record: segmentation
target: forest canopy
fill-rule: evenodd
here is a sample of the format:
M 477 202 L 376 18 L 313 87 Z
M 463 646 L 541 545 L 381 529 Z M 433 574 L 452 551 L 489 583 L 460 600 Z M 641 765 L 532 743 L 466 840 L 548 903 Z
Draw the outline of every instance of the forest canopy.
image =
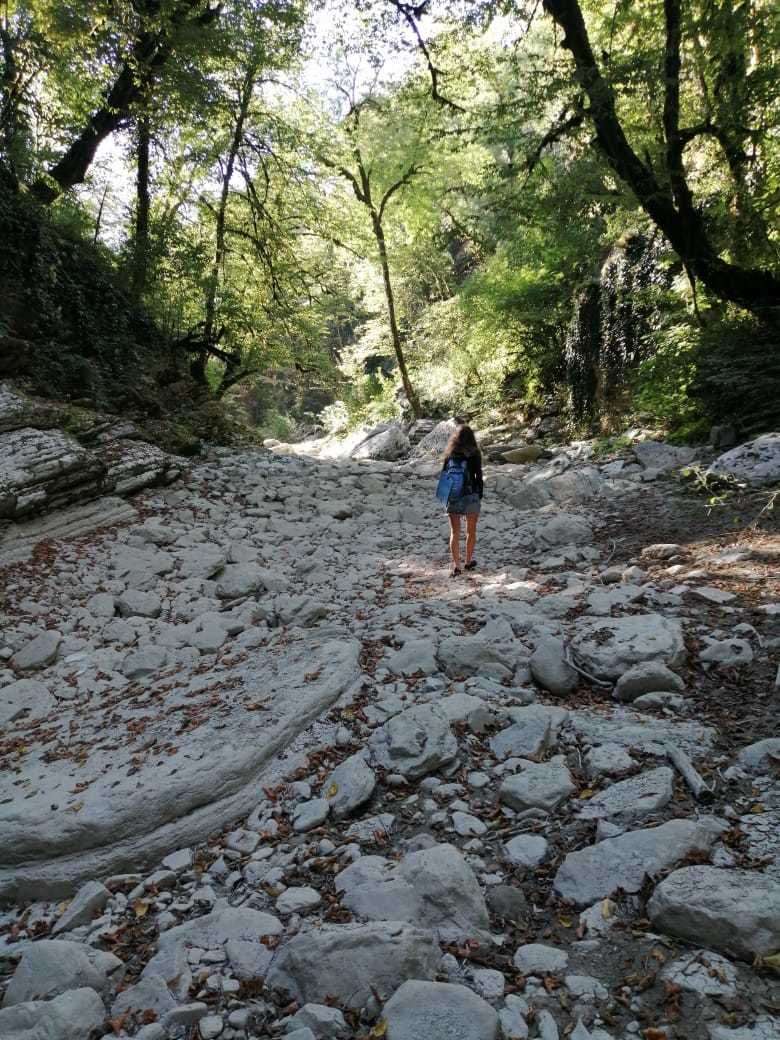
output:
M 0 10 L 0 221 L 13 230 L 9 206 L 36 206 L 41 219 L 100 251 L 128 305 L 147 316 L 160 342 L 175 348 L 176 364 L 210 399 L 247 401 L 260 427 L 283 432 L 293 420 L 325 421 L 332 429 L 399 415 L 466 413 L 556 400 L 574 429 L 607 428 L 626 415 L 643 414 L 684 438 L 704 435 L 713 421 L 727 421 L 746 433 L 780 424 L 780 80 L 780 17 L 772 0 L 614 0 L 522 0 L 518 2 L 350 0 L 3 0 Z M 0 308 L 0 336 L 32 341 L 43 335 L 22 306 Z M 0 252 L 9 262 L 17 246 L 8 234 Z

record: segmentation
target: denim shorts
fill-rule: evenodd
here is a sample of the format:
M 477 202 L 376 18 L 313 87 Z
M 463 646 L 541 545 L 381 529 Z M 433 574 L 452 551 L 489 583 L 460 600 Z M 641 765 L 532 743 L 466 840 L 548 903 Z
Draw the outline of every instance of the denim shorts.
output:
M 448 502 L 446 510 L 449 515 L 479 515 L 481 507 L 481 501 L 478 494 L 474 493 L 450 498 Z

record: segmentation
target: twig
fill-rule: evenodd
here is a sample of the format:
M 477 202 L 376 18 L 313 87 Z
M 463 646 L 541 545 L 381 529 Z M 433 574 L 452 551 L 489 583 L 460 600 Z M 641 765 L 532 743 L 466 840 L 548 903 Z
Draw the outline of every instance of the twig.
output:
M 610 687 L 613 685 L 611 682 L 598 679 L 577 665 L 570 652 L 566 651 L 564 654 L 565 661 L 580 674 L 596 685 L 603 687 Z
M 679 772 L 696 799 L 705 802 L 711 801 L 714 795 L 713 791 L 706 783 L 694 767 L 688 756 L 679 748 L 669 743 L 665 743 L 664 748 L 666 755 Z

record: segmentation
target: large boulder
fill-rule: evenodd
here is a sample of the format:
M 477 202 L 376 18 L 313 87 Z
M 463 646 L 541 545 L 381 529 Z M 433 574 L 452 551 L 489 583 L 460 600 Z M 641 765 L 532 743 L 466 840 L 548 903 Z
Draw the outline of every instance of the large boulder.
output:
M 409 454 L 411 450 L 410 440 L 399 423 L 394 423 L 386 429 L 363 441 L 351 452 L 352 458 L 391 461 L 396 460 Z
M 658 614 L 642 614 L 615 618 L 581 619 L 576 623 L 571 641 L 571 648 L 578 663 L 597 678 L 616 680 L 635 665 L 649 661 L 661 661 L 671 666 L 684 664 L 686 653 L 681 623 L 678 618 L 668 618 Z
M 115 989 L 124 975 L 124 963 L 111 953 L 98 950 L 84 944 L 62 940 L 42 940 L 25 944 L 20 949 L 21 959 L 7 987 L 2 1005 L 6 1007 L 30 1001 L 48 1000 L 74 989 L 89 988 L 105 995 Z
M 565 695 L 573 692 L 579 681 L 578 672 L 567 662 L 563 640 L 559 637 L 547 636 L 540 640 L 529 661 L 532 677 L 542 688 L 555 695 Z
M 620 888 L 629 893 L 639 892 L 647 875 L 654 875 L 673 866 L 692 853 L 707 851 L 726 827 L 725 823 L 710 816 L 697 820 L 672 820 L 658 827 L 631 831 L 568 854 L 559 869 L 554 880 L 554 887 L 559 896 L 581 907 L 589 906 Z
M 430 848 L 408 854 L 399 862 L 376 856 L 363 856 L 337 875 L 335 883 L 343 904 L 359 916 L 373 920 L 402 921 L 433 929 L 441 939 L 471 938 L 488 931 L 489 920 L 484 898 L 477 879 L 460 852 L 450 844 L 439 844 Z
M 419 441 L 415 449 L 415 455 L 442 455 L 452 434 L 458 427 L 458 423 L 452 418 L 438 423 L 432 430 Z
M 29 1001 L 0 1009 L 0 1037 L 4 1040 L 88 1040 L 102 1025 L 105 1018 L 105 1009 L 101 999 L 95 990 L 86 987 L 68 991 L 48 1001 Z
M 754 486 L 767 485 L 780 482 L 780 432 L 766 434 L 732 449 L 715 459 L 707 471 L 708 475 L 725 477 L 730 476 Z
M 407 924 L 375 922 L 361 925 L 325 925 L 318 929 L 300 932 L 278 949 L 266 978 L 267 987 L 284 991 L 300 1003 L 322 1002 L 329 997 L 334 997 L 349 1008 L 362 1008 L 376 993 L 385 998 L 409 978 L 429 980 L 436 975 L 440 954 L 439 946 L 431 933 Z
M 696 450 L 686 447 L 678 447 L 651 440 L 636 443 L 633 448 L 637 460 L 645 470 L 654 471 L 658 473 L 665 473 L 690 463 L 695 458 Z
M 770 877 L 753 871 L 724 869 L 706 865 L 685 867 L 672 873 L 657 886 L 648 904 L 648 914 L 655 928 L 692 943 L 751 961 L 758 955 L 774 955 L 780 948 L 780 883 Z
M 450 678 L 457 678 L 471 675 L 501 680 L 509 678 L 513 675 L 512 665 L 508 662 L 506 647 L 494 643 L 482 633 L 472 635 L 447 637 L 440 643 L 437 656 L 440 666 Z
M 499 1017 L 494 1008 L 474 992 L 463 985 L 413 980 L 407 980 L 394 994 L 384 1007 L 381 1021 L 387 1040 L 451 1040 L 456 1037 L 460 1040 L 495 1040 L 499 1035 Z
M 374 760 L 381 766 L 395 772 L 399 772 L 409 779 L 417 779 L 452 761 L 457 754 L 458 746 L 446 715 L 435 707 L 428 705 L 419 705 L 407 709 L 390 719 L 372 734 L 369 744 Z
M 670 802 L 674 793 L 674 771 L 667 767 L 660 767 L 626 779 L 611 785 L 585 802 L 580 809 L 578 815 L 583 819 L 608 819 L 624 822 L 647 815 L 658 810 Z
M 49 690 L 43 683 L 30 679 L 20 679 L 0 689 L 0 729 L 24 715 L 30 718 L 37 718 L 46 717 L 55 706 L 56 702 Z

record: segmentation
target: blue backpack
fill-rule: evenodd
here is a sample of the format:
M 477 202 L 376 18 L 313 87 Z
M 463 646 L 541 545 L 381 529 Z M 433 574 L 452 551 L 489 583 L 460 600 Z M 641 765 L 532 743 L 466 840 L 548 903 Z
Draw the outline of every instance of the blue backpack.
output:
M 455 459 L 451 457 L 447 462 L 438 482 L 436 496 L 440 502 L 446 506 L 450 500 L 464 495 L 467 491 L 467 487 L 469 483 L 468 464 L 465 458 Z

